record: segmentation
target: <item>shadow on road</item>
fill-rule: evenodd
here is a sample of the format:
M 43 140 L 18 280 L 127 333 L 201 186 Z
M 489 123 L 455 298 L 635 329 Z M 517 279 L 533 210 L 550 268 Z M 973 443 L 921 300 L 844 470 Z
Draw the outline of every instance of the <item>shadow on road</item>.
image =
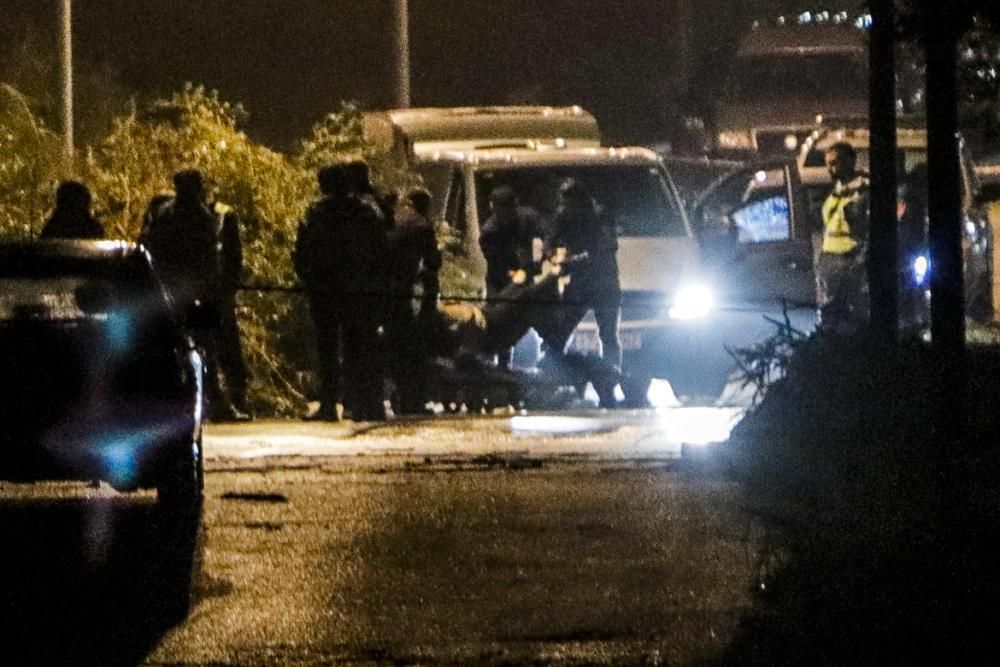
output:
M 200 529 L 195 523 L 162 516 L 152 498 L 116 497 L 83 499 L 0 500 L 0 654 L 5 665 L 132 665 L 142 661 L 168 629 L 185 617 L 189 606 L 192 580 L 200 559 Z

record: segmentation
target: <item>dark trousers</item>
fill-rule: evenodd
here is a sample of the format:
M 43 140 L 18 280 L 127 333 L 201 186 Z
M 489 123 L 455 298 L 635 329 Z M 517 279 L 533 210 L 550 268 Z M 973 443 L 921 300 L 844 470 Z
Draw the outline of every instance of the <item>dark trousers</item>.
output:
M 387 304 L 386 331 L 389 372 L 396 389 L 394 411 L 400 414 L 418 414 L 422 412 L 427 401 L 428 367 L 428 342 L 412 307 L 412 299 L 400 297 Z
M 816 269 L 817 287 L 817 299 L 820 323 L 825 328 L 832 331 L 848 332 L 864 324 L 868 320 L 867 279 L 863 252 L 853 252 L 846 254 L 820 253 Z
M 247 397 L 249 374 L 247 366 L 244 359 L 236 312 L 235 294 L 223 300 L 220 310 L 220 323 L 218 335 L 218 358 L 219 366 L 224 376 L 230 399 L 235 406 L 241 410 L 247 410 Z
M 378 313 L 363 297 L 317 291 L 311 291 L 309 295 L 310 310 L 315 329 L 321 385 L 320 392 L 321 410 L 332 414 L 338 399 L 342 399 L 345 406 L 356 420 L 384 419 L 383 378 L 378 352 L 377 337 Z
M 620 369 L 623 361 L 623 354 L 620 336 L 621 302 L 621 291 L 616 271 L 613 275 L 601 276 L 587 276 L 583 278 L 573 275 L 564 295 L 568 312 L 567 323 L 572 322 L 573 329 L 581 321 L 589 309 L 593 311 L 602 348 L 602 358 L 606 361 Z M 561 340 L 562 350 L 565 346 L 566 340 Z
M 498 309 L 503 309 L 506 304 L 504 302 L 510 298 L 510 293 L 511 281 L 508 279 L 502 282 L 494 281 L 488 281 L 486 290 L 487 308 L 494 306 Z M 504 346 L 498 350 L 496 354 L 498 367 L 506 370 L 510 369 L 513 359 L 513 346 Z
M 207 414 L 210 420 L 223 420 L 228 418 L 232 407 L 223 390 L 220 380 L 219 347 L 219 333 L 217 328 L 196 330 L 190 332 L 192 338 L 202 354 L 205 367 L 205 396 L 207 407 Z

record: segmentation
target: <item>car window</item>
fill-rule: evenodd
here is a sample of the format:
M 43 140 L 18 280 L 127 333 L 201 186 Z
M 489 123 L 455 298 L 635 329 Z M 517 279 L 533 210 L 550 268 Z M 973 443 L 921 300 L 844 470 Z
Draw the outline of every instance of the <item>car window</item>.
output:
M 53 276 L 40 278 L 20 277 L 0 277 L 0 320 L 6 321 L 19 320 L 69 320 L 88 319 L 105 320 L 114 310 L 114 304 L 120 300 L 120 296 L 110 281 L 77 276 Z
M 740 243 L 747 244 L 789 240 L 791 236 L 790 220 L 791 214 L 788 197 L 787 177 L 784 168 L 744 169 L 726 178 L 713 187 L 701 202 L 698 221 L 699 231 L 703 238 L 707 236 L 726 236 L 734 238 Z
M 587 186 L 598 204 L 615 223 L 620 237 L 672 237 L 687 236 L 687 231 L 679 202 L 667 182 L 661 169 L 655 166 L 615 164 L 611 165 L 591 165 L 527 166 L 511 168 L 478 170 L 476 174 L 476 197 L 479 210 L 489 211 L 489 195 L 497 186 L 506 185 L 514 189 L 520 203 L 537 211 L 545 218 L 551 219 L 559 204 L 559 186 L 570 178 L 582 181 Z
M 432 194 L 431 209 L 432 220 L 439 220 L 447 217 L 447 206 L 453 178 L 453 171 L 450 165 L 432 162 L 426 163 L 416 163 L 415 170 L 424 186 Z
M 126 333 L 139 339 L 160 340 L 175 333 L 175 321 L 165 294 L 148 264 L 144 262 L 113 263 L 70 260 L 64 263 L 15 262 L 0 269 L 0 325 L 15 325 L 20 322 L 84 323 L 91 322 L 112 328 L 113 332 Z

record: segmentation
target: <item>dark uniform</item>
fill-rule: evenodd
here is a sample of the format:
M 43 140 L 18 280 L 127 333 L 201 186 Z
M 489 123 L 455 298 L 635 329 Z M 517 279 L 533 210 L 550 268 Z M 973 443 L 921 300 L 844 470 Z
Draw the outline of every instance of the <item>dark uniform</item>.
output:
M 139 239 L 152 257 L 159 276 L 171 297 L 178 314 L 183 316 L 194 303 L 209 308 L 219 308 L 221 292 L 221 278 L 216 219 L 202 200 L 203 186 L 200 172 L 189 170 L 176 173 L 174 179 L 176 195 L 167 199 L 160 198 L 161 204 L 151 207 Z M 217 329 L 192 331 L 199 346 L 205 354 L 208 404 L 210 418 L 217 420 L 234 419 L 234 410 L 222 391 L 219 377 Z
M 442 256 L 437 244 L 435 229 L 429 220 L 430 195 L 426 190 L 416 189 L 408 194 L 407 201 L 409 206 L 395 216 L 395 222 L 388 235 L 389 259 L 388 277 L 391 290 L 387 305 L 386 327 L 390 373 L 396 386 L 398 401 L 394 409 L 400 414 L 418 414 L 423 412 L 427 398 L 427 371 L 431 341 L 425 340 L 425 328 L 420 325 L 435 313 L 439 289 L 438 273 L 442 263 Z M 413 294 L 417 284 L 422 289 L 419 309 L 415 312 Z
M 248 415 L 247 397 L 249 373 L 243 356 L 240 333 L 238 325 L 236 297 L 239 289 L 243 263 L 243 254 L 238 215 L 227 205 L 216 202 L 211 207 L 217 221 L 218 239 L 220 255 L 220 321 L 218 342 L 219 364 L 225 378 L 230 397 L 236 412 Z
M 536 271 L 533 255 L 533 240 L 545 238 L 540 216 L 533 210 L 519 205 L 513 191 L 506 187 L 500 187 L 490 194 L 491 215 L 483 224 L 480 235 L 479 243 L 487 263 L 487 294 L 496 293 L 510 285 L 513 272 L 524 269 L 530 276 Z
M 564 336 L 545 341 L 552 352 L 558 353 L 564 349 L 569 335 L 588 310 L 593 310 L 603 350 L 602 358 L 619 369 L 622 363 L 622 349 L 619 332 L 621 308 L 621 292 L 616 254 L 618 245 L 614 227 L 594 201 L 585 185 L 578 181 L 568 181 L 560 188 L 561 202 L 553 221 L 551 234 L 546 243 L 549 253 L 554 254 L 561 248 L 571 257 L 587 256 L 585 260 L 576 263 L 571 273 L 570 281 L 564 293 Z
M 486 286 L 488 299 L 497 297 L 511 285 L 513 276 L 520 271 L 524 271 L 526 280 L 535 275 L 539 264 L 534 256 L 534 244 L 541 241 L 545 236 L 544 226 L 540 217 L 532 208 L 519 206 L 515 193 L 508 186 L 500 186 L 490 193 L 491 216 L 484 222 L 480 235 L 479 243 L 487 264 Z M 506 368 L 511 365 L 512 349 L 504 349 L 498 356 L 500 366 Z
M 375 306 L 377 292 L 383 285 L 386 256 L 386 235 L 382 213 L 377 207 L 350 190 L 350 180 L 343 167 L 326 167 L 319 171 L 320 188 L 323 196 L 311 205 L 299 227 L 293 258 L 295 269 L 305 286 L 317 338 L 321 379 L 320 418 L 337 420 L 335 403 L 340 396 L 342 369 L 344 384 L 344 404 L 355 420 L 379 420 L 385 417 L 382 393 L 382 378 L 376 344 L 379 313 Z
M 41 235 L 42 239 L 103 239 L 105 235 L 102 225 L 91 213 L 91 194 L 85 185 L 76 181 L 64 181 L 59 186 L 56 193 L 56 206 L 44 225 Z

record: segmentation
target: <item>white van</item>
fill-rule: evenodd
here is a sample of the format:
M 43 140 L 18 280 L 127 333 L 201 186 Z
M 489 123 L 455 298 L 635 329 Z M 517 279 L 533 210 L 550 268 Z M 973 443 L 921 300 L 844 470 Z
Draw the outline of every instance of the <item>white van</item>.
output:
M 601 145 L 600 129 L 594 116 L 579 106 L 558 107 L 554 106 L 490 106 L 484 107 L 423 108 L 401 109 L 365 114 L 365 130 L 369 139 L 394 151 L 401 158 L 414 162 L 443 152 L 505 146 L 530 146 L 541 143 L 562 146 L 581 146 L 596 147 Z
M 652 378 L 667 379 L 677 396 L 719 396 L 734 365 L 725 347 L 730 326 L 720 327 L 720 317 L 728 316 L 711 308 L 713 296 L 702 275 L 699 247 L 675 185 L 662 160 L 651 150 L 636 147 L 596 148 L 539 146 L 533 149 L 525 148 L 453 151 L 427 156 L 415 165 L 433 191 L 442 217 L 461 234 L 466 252 L 483 262 L 478 245 L 479 229 L 489 214 L 488 199 L 491 190 L 503 184 L 514 189 L 522 205 L 530 206 L 544 218 L 551 218 L 556 208 L 559 185 L 570 177 L 586 182 L 598 202 L 616 223 L 619 243 L 618 260 L 623 297 L 621 332 L 626 380 L 622 387 L 627 404 L 642 405 Z M 580 324 L 568 344 L 568 350 L 590 354 L 601 350 L 595 322 L 589 318 Z
M 860 127 L 867 125 L 868 105 L 868 72 L 866 38 L 864 31 L 847 21 L 836 24 L 832 23 L 801 25 L 758 25 L 748 32 L 739 45 L 728 75 L 721 99 L 715 111 L 715 147 L 720 154 L 743 158 L 751 156 L 794 156 L 805 138 L 819 126 L 837 126 Z

